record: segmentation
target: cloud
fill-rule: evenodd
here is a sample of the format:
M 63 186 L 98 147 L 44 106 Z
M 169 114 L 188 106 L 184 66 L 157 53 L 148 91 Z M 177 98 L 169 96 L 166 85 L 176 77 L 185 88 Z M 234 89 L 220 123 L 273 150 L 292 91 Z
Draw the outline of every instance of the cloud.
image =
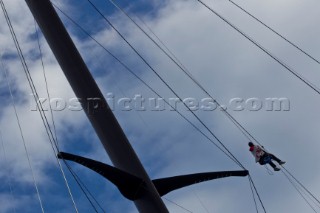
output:
M 291 108 L 290 112 L 263 111 L 229 111 L 232 115 L 271 151 L 287 161 L 287 167 L 318 196 L 317 189 L 319 174 L 316 163 L 309 167 L 310 162 L 317 162 L 318 134 L 318 96 L 291 74 L 195 1 L 153 1 L 154 5 L 161 5 L 150 14 L 139 9 L 145 21 L 168 46 L 201 84 L 222 104 L 226 104 L 233 97 L 250 98 L 286 97 L 290 99 Z M 127 111 L 115 110 L 114 112 L 136 152 L 152 178 L 157 178 L 204 171 L 235 170 L 239 168 L 175 113 L 170 111 Z M 72 206 L 60 175 L 38 112 L 30 112 L 31 101 L 30 90 L 14 48 L 5 21 L 1 16 L 0 46 L 14 91 L 18 111 L 30 156 L 48 212 L 55 212 L 59 209 L 72 212 Z M 257 165 L 247 149 L 247 140 L 219 110 L 212 112 L 195 112 L 250 171 L 268 211 L 273 212 L 311 212 L 280 172 L 270 177 L 263 167 Z M 248 181 L 244 178 L 226 178 L 197 185 L 170 193 L 167 198 L 194 212 L 206 212 L 205 208 L 217 212 L 253 212 L 254 208 Z M 317 57 L 320 53 L 317 47 L 319 30 L 312 21 L 320 17 L 313 2 L 260 2 L 250 1 L 241 4 Z M 8 156 L 7 163 L 1 161 L 0 177 L 6 179 L 11 175 L 17 193 L 13 200 L 8 190 L 0 190 L 2 198 L 10 203 L 3 211 L 9 213 L 13 205 L 19 211 L 19 193 L 29 197 L 23 203 L 37 207 L 35 192 L 26 193 L 23 187 L 32 188 L 32 177 L 29 169 L 7 89 L 2 96 L 5 104 L 1 109 L 1 127 Z M 75 42 L 105 95 L 110 91 L 117 97 L 134 97 L 137 93 L 146 97 L 156 97 L 152 93 L 92 41 L 65 20 Z M 206 97 L 173 63 L 124 17 L 113 10 L 111 20 L 140 53 L 182 98 L 191 97 L 199 99 Z M 318 66 L 256 23 L 227 2 L 220 1 L 210 4 L 256 40 L 314 83 L 319 83 Z M 54 112 L 59 142 L 63 150 L 90 157 L 94 159 L 110 163 L 98 139 L 83 113 L 65 110 Z M 83 22 L 94 37 L 107 47 L 145 81 L 167 98 L 175 97 L 120 38 L 96 14 Z M 15 1 L 5 1 L 40 97 L 46 97 L 46 88 L 40 61 L 35 37 L 33 19 L 25 4 Z M 137 212 L 132 204 L 121 197 L 117 189 L 98 175 L 78 165 L 70 164 L 77 172 L 102 203 L 103 207 L 112 212 Z M 41 35 L 41 44 L 51 98 L 56 96 L 66 101 L 75 96 Z M 66 171 L 80 210 L 91 211 L 90 207 L 69 174 Z M 184 212 L 186 211 L 165 200 L 170 212 Z M 183 113 L 205 132 L 210 134 L 181 106 Z M 60 2 L 65 11 L 75 11 L 76 6 Z M 299 10 L 308 11 L 308 16 L 301 17 Z M 51 204 L 49 197 L 58 200 L 55 205 Z M 80 11 L 71 14 L 79 17 Z M 6 82 L 2 74 L 1 83 Z

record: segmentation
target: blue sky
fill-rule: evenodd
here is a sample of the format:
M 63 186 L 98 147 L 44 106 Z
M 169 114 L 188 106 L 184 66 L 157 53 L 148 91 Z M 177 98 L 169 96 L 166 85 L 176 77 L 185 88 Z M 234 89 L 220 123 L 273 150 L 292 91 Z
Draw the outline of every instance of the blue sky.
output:
M 226 105 L 235 98 L 264 100 L 268 98 L 288 98 L 290 102 L 290 111 L 267 111 L 263 109 L 256 111 L 228 111 L 269 150 L 287 162 L 286 167 L 319 198 L 320 167 L 317 163 L 319 146 L 319 112 L 320 96 L 202 6 L 196 1 L 123 1 L 117 2 L 133 15 L 142 19 L 167 45 L 202 85 L 221 103 Z M 0 96 L 1 100 L 0 125 L 5 149 L 0 148 L 0 212 L 41 212 L 32 180 L 31 174 L 4 76 L 3 69 L 8 72 L 20 121 L 43 202 L 45 212 L 74 212 L 73 208 L 38 112 L 30 111 L 34 101 L 30 95 L 31 91 L 22 68 L 3 15 L 0 15 L 0 51 L 2 58 Z M 119 107 L 114 112 L 132 145 L 152 179 L 198 172 L 228 170 L 240 170 L 237 166 L 175 112 L 169 110 L 157 111 L 148 109 L 144 111 L 133 110 L 125 111 Z M 197 114 L 235 155 L 251 173 L 261 197 L 268 212 L 313 212 L 292 187 L 282 173 L 268 174 L 264 167 L 255 164 L 247 146 L 248 141 L 241 133 L 219 110 L 209 111 L 197 110 Z M 319 3 L 311 0 L 301 1 L 249 1 L 238 3 L 316 58 L 320 59 L 319 44 L 319 28 L 316 20 L 320 20 Z M 254 205 L 247 178 L 225 178 L 193 186 L 170 193 L 164 197 L 173 201 L 193 212 L 244 212 L 255 212 Z M 147 98 L 158 98 L 95 43 L 60 14 L 78 48 L 104 94 L 112 93 L 117 101 L 122 98 L 132 98 L 139 94 Z M 107 24 L 93 11 L 85 0 L 75 1 L 53 1 L 115 55 L 164 97 L 168 99 L 175 97 Z M 156 47 L 124 16 L 107 1 L 93 1 L 127 39 L 182 98 L 190 97 L 200 100 L 207 97 Z M 205 1 L 292 68 L 316 85 L 320 85 L 319 65 L 302 54 L 246 15 L 227 1 Z M 111 163 L 90 124 L 82 111 L 66 110 L 53 112 L 61 150 L 108 163 Z M 35 36 L 34 21 L 24 1 L 4 0 L 40 97 L 46 97 L 45 84 Z M 69 163 L 107 212 L 137 212 L 135 206 L 124 198 L 112 184 L 93 172 L 79 165 Z M 43 57 L 51 97 L 67 101 L 75 97 L 52 53 L 41 34 Z M 64 166 L 79 212 L 94 212 L 92 208 L 69 173 Z M 205 132 L 202 127 L 183 106 L 179 105 L 181 112 Z M 164 200 L 170 212 L 187 212 L 177 206 Z M 10 184 L 13 190 L 11 195 Z

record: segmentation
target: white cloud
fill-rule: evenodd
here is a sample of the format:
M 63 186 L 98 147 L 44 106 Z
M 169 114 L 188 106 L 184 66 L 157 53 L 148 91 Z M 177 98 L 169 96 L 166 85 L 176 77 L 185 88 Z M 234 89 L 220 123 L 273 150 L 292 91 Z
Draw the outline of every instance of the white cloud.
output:
M 318 111 L 319 99 L 316 94 L 267 56 L 195 1 L 167 1 L 153 17 L 144 17 L 147 23 L 170 48 L 203 86 L 224 105 L 233 97 L 251 98 L 289 97 L 292 109 L 288 112 L 248 112 L 229 112 L 270 150 L 287 161 L 287 167 L 318 196 L 320 192 L 316 186 L 320 175 L 316 165 L 309 166 L 311 162 L 317 162 L 318 136 Z M 172 112 L 127 112 L 116 110 L 115 114 L 151 177 L 156 178 L 195 172 L 239 169 L 235 165 L 189 125 Z M 257 165 L 247 150 L 247 141 L 233 125 L 219 111 L 211 112 L 196 112 L 251 172 L 268 211 L 273 212 L 312 212 L 279 172 L 270 177 L 263 167 Z M 38 114 L 30 111 L 30 90 L 18 59 L 13 58 L 6 61 L 6 66 L 14 83 L 15 92 L 28 102 L 18 102 L 18 111 L 32 161 L 42 190 L 46 196 L 53 196 L 50 192 L 59 193 L 51 189 L 56 186 L 55 179 L 62 183 L 57 170 L 51 168 L 55 163 L 49 143 Z M 318 58 L 320 53 L 317 47 L 319 31 L 314 20 L 320 19 L 314 2 L 307 3 L 283 1 L 260 2 L 250 1 L 241 3 L 246 8 Z M 167 197 L 194 212 L 206 212 L 194 194 L 193 189 L 209 211 L 220 212 L 253 212 L 254 208 L 247 178 L 232 178 L 218 180 L 170 193 Z M 124 96 L 119 89 L 130 97 L 138 93 L 146 97 L 153 96 L 149 91 L 91 41 L 76 37 L 77 31 L 73 29 L 73 38 L 78 45 L 104 94 L 112 92 L 118 97 Z M 253 21 L 227 2 L 218 1 L 210 4 L 255 39 L 300 73 L 316 84 L 319 78 L 317 65 Z M 124 17 L 115 13 L 112 19 L 126 37 L 175 90 L 183 97 L 205 97 L 200 90 Z M 109 162 L 98 141 L 82 112 L 63 111 L 54 113 L 60 142 L 64 150 L 85 155 L 101 161 Z M 29 36 L 34 33 L 33 20 L 25 5 L 17 1 L 5 1 L 8 10 L 23 50 L 27 57 L 30 70 L 41 97 L 46 96 L 41 63 L 34 60 L 37 49 L 37 42 Z M 1 109 L 1 125 L 11 170 L 14 180 L 31 186 L 31 178 L 12 107 L 9 103 Z M 107 28 L 94 34 L 95 38 L 108 47 L 135 72 L 166 97 L 173 96 L 151 72 L 111 29 Z M 103 200 L 110 200 L 103 206 L 116 213 L 121 207 L 135 212 L 133 206 L 119 196 L 117 190 L 97 175 L 79 166 L 72 164 L 97 194 L 97 183 L 101 184 L 105 190 L 96 195 Z M 57 64 L 43 38 L 41 42 L 51 97 L 72 98 L 74 94 Z M 1 17 L 0 38 L 0 50 L 3 54 L 16 53 L 3 17 Z M 166 202 L 170 212 L 186 212 L 172 204 Z M 0 177 L 4 177 L 9 168 L 5 163 L 0 163 L 2 170 Z M 8 191 L 1 191 L 2 200 L 11 200 Z M 70 208 L 70 203 L 60 201 L 58 208 Z M 84 202 L 83 196 L 77 190 L 76 197 Z M 65 10 L 72 10 L 74 6 L 64 5 Z M 308 11 L 308 16 L 302 16 L 300 11 Z M 12 206 L 7 206 L 5 212 L 9 211 Z M 195 121 L 188 113 L 184 112 L 188 117 Z M 100 20 L 99 25 L 102 29 L 103 24 Z M 54 212 L 54 206 L 48 209 Z M 81 208 L 88 208 L 85 203 Z

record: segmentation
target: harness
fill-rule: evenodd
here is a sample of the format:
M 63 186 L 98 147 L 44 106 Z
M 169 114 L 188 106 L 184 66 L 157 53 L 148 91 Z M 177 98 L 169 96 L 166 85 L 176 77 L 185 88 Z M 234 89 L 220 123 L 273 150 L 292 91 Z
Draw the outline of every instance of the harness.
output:
M 272 159 L 271 155 L 267 154 L 265 154 L 261 160 L 261 165 L 264 165 L 270 163 Z

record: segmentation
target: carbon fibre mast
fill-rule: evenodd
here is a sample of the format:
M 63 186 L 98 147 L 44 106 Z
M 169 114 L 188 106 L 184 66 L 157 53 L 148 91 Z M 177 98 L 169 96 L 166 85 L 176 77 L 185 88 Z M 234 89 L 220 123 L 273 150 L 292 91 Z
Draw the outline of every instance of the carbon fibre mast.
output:
M 58 157 L 79 163 L 99 173 L 116 185 L 120 191 L 125 197 L 134 202 L 139 212 L 144 213 L 167 213 L 168 211 L 164 203 L 161 198 L 161 196 L 173 190 L 196 183 L 217 178 L 232 176 L 244 176 L 248 175 L 248 171 L 234 171 L 211 173 L 206 173 L 186 175 L 160 179 L 152 181 L 149 177 L 143 166 L 128 140 L 117 120 L 108 105 L 104 97 L 65 28 L 49 0 L 25 0 L 38 24 L 75 94 L 81 101 L 82 106 L 112 162 L 114 167 L 89 159 L 66 153 L 60 153 Z

